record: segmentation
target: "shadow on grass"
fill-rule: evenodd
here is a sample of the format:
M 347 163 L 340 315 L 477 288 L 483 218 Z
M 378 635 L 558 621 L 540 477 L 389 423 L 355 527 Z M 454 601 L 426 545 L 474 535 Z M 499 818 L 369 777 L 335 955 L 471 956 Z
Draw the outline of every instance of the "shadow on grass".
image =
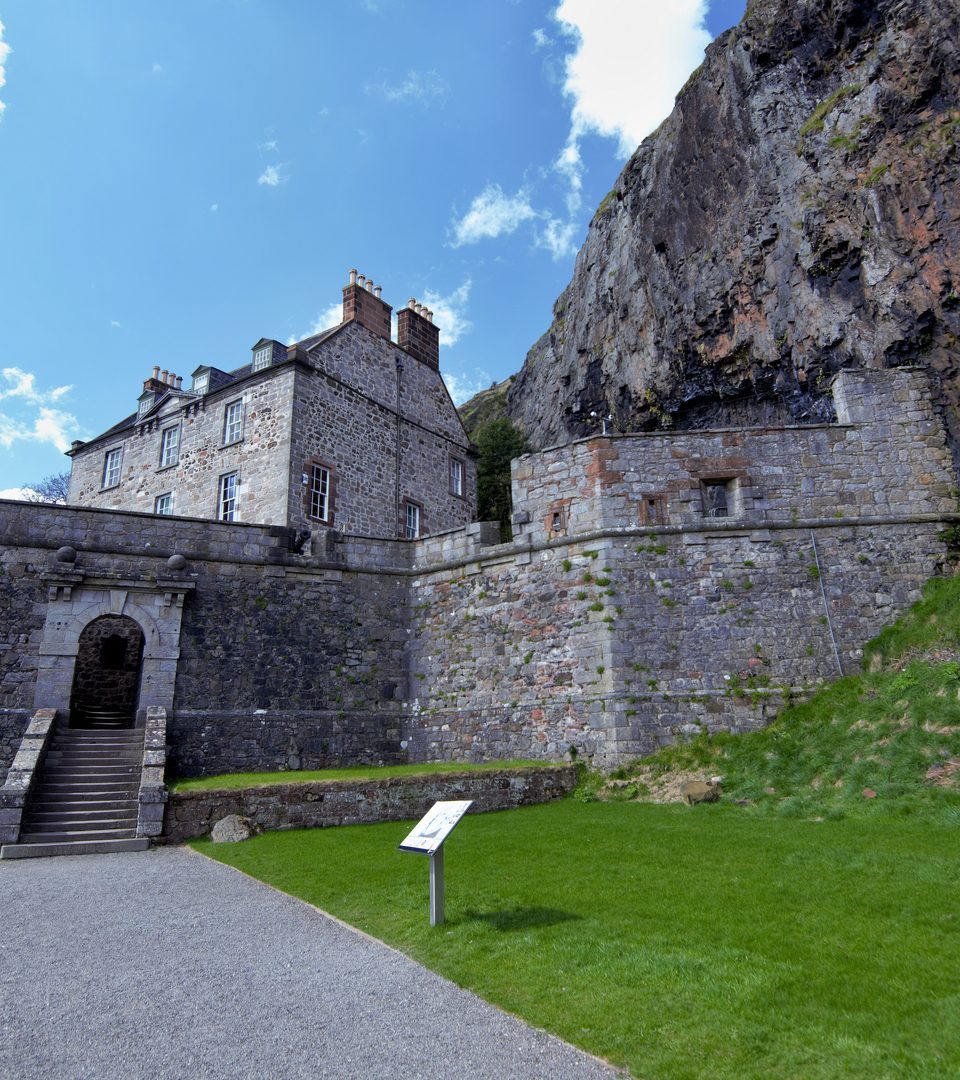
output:
M 568 921 L 579 920 L 581 916 L 553 908 L 537 907 L 525 907 L 509 910 L 486 912 L 481 912 L 470 909 L 464 912 L 462 922 L 476 921 L 486 923 L 496 930 L 501 931 L 523 930 L 554 925 Z

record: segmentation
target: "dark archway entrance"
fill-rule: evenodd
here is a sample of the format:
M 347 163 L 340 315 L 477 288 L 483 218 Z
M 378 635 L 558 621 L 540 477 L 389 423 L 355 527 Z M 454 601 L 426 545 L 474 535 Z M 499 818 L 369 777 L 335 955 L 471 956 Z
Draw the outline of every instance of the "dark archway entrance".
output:
M 90 622 L 80 633 L 70 706 L 70 723 L 72 727 L 134 727 L 145 635 L 136 621 L 126 616 L 105 615 Z

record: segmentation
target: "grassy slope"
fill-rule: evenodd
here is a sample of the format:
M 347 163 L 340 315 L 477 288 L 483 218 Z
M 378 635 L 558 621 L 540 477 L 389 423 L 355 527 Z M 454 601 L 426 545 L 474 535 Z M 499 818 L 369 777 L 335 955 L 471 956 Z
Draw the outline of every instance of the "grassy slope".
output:
M 223 774 L 205 777 L 173 781 L 169 786 L 173 791 L 232 790 L 265 785 L 320 781 L 381 779 L 396 776 L 430 775 L 450 773 L 485 771 L 508 768 L 537 768 L 549 764 L 542 761 L 506 760 L 483 763 L 463 763 L 451 762 L 427 763 L 393 766 L 361 766 L 315 770 L 300 770 Z
M 748 799 L 761 809 L 775 808 L 780 814 L 838 816 L 862 806 L 896 800 L 897 813 L 936 809 L 949 822 L 960 823 L 960 766 L 954 772 L 949 762 L 960 760 L 960 577 L 929 581 L 922 601 L 865 648 L 864 674 L 844 678 L 828 686 L 805 703 L 785 710 L 771 726 L 755 734 L 701 736 L 685 744 L 666 748 L 653 757 L 613 775 L 623 778 L 635 777 L 642 798 L 644 781 L 679 771 L 723 775 L 723 791 L 728 798 Z M 941 787 L 927 780 L 929 770 L 940 767 Z M 876 800 L 864 799 L 865 788 L 876 793 Z
M 480 392 L 459 407 L 458 411 L 468 435 L 472 437 L 476 431 L 490 421 L 507 417 L 507 396 L 516 376 L 509 376 L 506 380 Z

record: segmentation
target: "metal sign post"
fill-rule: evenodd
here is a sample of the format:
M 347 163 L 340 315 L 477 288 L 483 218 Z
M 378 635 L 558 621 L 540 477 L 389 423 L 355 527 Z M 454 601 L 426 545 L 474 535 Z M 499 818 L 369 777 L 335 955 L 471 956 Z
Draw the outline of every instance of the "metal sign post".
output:
M 430 859 L 430 925 L 435 926 L 444 924 L 444 870 L 443 843 L 472 804 L 472 800 L 460 801 L 443 801 L 435 803 L 428 812 L 399 846 L 400 850 L 429 855 Z

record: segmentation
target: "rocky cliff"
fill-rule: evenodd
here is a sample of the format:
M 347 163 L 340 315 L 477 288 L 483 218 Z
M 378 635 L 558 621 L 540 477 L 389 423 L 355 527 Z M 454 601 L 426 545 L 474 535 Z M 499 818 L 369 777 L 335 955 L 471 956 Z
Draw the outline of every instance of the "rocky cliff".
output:
M 710 45 L 704 62 L 678 96 L 674 112 L 636 151 L 592 220 L 570 284 L 555 303 L 553 325 L 531 350 L 509 396 L 509 414 L 538 447 L 594 432 L 609 413 L 614 431 L 819 421 L 832 418 L 828 384 L 832 372 L 845 367 L 879 367 L 918 362 L 930 368 L 955 446 L 960 446 L 958 367 L 960 316 L 960 8 L 954 0 L 751 0 L 743 22 Z

